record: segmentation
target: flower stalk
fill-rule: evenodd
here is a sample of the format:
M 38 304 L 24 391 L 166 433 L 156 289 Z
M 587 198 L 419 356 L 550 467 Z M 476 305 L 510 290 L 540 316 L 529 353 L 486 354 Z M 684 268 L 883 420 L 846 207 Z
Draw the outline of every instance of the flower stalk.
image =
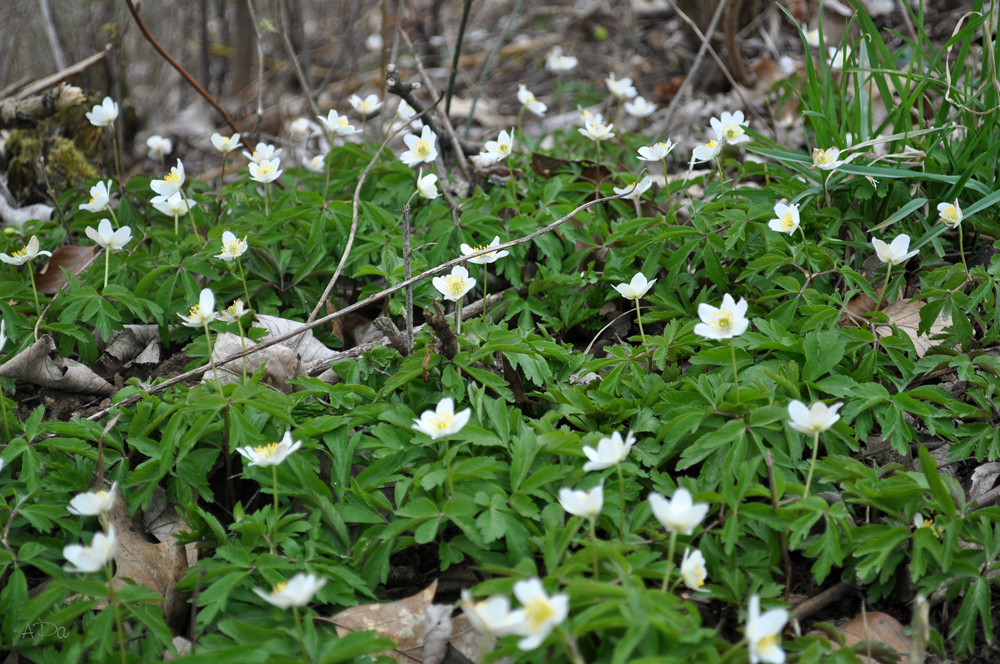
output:
M 109 599 L 112 606 L 119 639 L 119 646 L 122 664 L 127 664 L 126 641 L 116 592 L 114 587 L 113 572 L 113 563 L 110 559 L 106 567 L 108 579 L 109 595 Z
M 738 377 L 735 346 L 735 337 L 730 338 L 731 344 L 731 353 L 733 373 L 734 382 L 736 398 L 736 404 L 740 405 L 740 398 L 738 381 Z
M 673 563 L 675 552 L 677 536 L 677 530 L 671 530 L 668 548 L 667 564 L 661 589 L 663 593 L 667 592 L 669 582 L 673 569 L 674 563 Z
M 279 488 L 277 474 L 277 464 L 271 466 L 272 468 L 273 496 L 274 517 L 271 547 L 271 554 L 277 554 L 278 532 L 279 510 Z

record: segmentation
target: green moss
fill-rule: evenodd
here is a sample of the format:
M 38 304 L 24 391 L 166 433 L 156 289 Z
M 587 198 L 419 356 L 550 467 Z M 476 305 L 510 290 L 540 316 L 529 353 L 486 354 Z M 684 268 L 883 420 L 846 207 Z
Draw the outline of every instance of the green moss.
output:
M 46 174 L 52 187 L 57 193 L 79 186 L 88 181 L 98 177 L 98 173 L 72 141 L 62 137 L 43 137 L 31 130 L 16 130 L 11 133 L 6 145 L 10 159 L 8 171 L 9 185 L 17 200 L 24 201 L 34 198 L 45 192 L 45 184 L 41 169 L 42 165 L 40 159 L 44 153 Z

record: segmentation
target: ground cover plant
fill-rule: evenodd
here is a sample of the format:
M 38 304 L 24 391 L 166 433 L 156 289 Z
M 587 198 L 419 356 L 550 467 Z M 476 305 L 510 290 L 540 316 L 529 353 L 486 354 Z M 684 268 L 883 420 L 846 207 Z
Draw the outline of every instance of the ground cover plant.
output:
M 590 83 L 611 95 L 546 141 L 529 128 L 551 110 L 525 86 L 509 91 L 522 107 L 517 123 L 467 151 L 446 127 L 439 101 L 389 83 L 404 98 L 392 119 L 377 94 L 292 127 L 324 150 L 290 163 L 291 149 L 222 132 L 212 137 L 221 174 L 204 180 L 175 160 L 123 181 L 114 162 L 89 190 L 60 192 L 57 217 L 4 232 L 2 242 L 0 516 L 0 648 L 19 661 L 354 662 L 392 656 L 396 661 L 738 662 L 990 661 L 994 637 L 995 574 L 1000 556 L 998 361 L 997 79 L 992 26 L 980 2 L 943 46 L 918 30 L 902 54 L 891 50 L 864 10 L 836 45 L 803 30 L 804 69 L 780 85 L 775 101 L 797 106 L 813 151 L 791 150 L 737 109 L 702 120 L 698 148 L 681 155 L 670 137 L 623 129 L 623 119 L 653 113 L 630 79 L 613 75 Z M 183 351 L 187 367 L 168 381 L 129 376 L 120 362 L 116 386 L 89 370 L 108 359 L 112 336 L 125 333 Z M 818 597 L 891 613 L 907 630 L 901 647 L 865 632 L 855 641 L 815 615 Z M 92 416 L 55 419 L 8 396 L 24 382 L 76 386 L 108 400 Z M 48 295 L 36 283 L 40 258 L 89 241 L 98 248 L 84 264 L 62 270 L 67 286 Z M 374 311 L 387 340 L 344 349 L 347 314 Z M 120 109 L 105 98 L 86 117 L 111 140 Z M 569 54 L 552 53 L 551 75 L 576 76 Z M 150 157 L 170 154 L 170 145 L 150 139 Z

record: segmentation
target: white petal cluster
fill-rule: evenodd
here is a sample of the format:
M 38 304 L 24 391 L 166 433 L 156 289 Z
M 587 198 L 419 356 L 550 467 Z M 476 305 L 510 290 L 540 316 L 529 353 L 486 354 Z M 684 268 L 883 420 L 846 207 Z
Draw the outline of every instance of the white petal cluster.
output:
M 593 141 L 598 142 L 613 138 L 616 135 L 611 131 L 615 125 L 611 124 L 606 125 L 599 122 L 587 122 L 585 127 L 578 129 L 579 133 Z
M 103 181 L 97 182 L 90 190 L 91 200 L 86 204 L 80 204 L 79 209 L 91 212 L 102 212 L 109 204 L 112 186 L 112 181 L 108 180 L 106 185 Z
M 664 142 L 659 142 L 650 146 L 646 146 L 638 148 L 638 159 L 644 161 L 657 162 L 661 161 L 674 150 L 676 146 L 669 138 Z
M 409 149 L 400 155 L 400 159 L 403 163 L 411 166 L 424 163 L 432 163 L 436 160 L 438 153 L 436 146 L 437 136 L 426 124 L 422 129 L 421 133 L 419 137 L 414 134 L 407 134 L 404 138 L 404 142 Z
M 605 82 L 611 95 L 622 101 L 634 98 L 638 94 L 631 78 L 616 79 L 615 74 L 611 72 Z
M 642 299 L 655 283 L 656 279 L 648 281 L 641 272 L 635 274 L 629 284 L 621 283 L 613 287 L 617 292 L 627 299 L 632 300 Z
M 470 259 L 469 262 L 476 264 L 490 264 L 495 262 L 501 258 L 508 256 L 509 252 L 505 250 L 497 251 L 495 250 Z M 499 236 L 495 236 L 492 242 L 486 246 L 479 246 L 473 247 L 463 242 L 460 247 L 463 255 L 470 255 L 486 249 L 499 246 L 500 242 Z
M 657 493 L 650 493 L 648 498 L 654 515 L 667 531 L 684 535 L 691 535 L 696 527 L 703 521 L 710 507 L 707 503 L 694 503 L 690 492 L 682 487 L 677 489 L 671 499 L 667 499 Z
M 787 205 L 779 203 L 774 206 L 774 211 L 776 218 L 770 220 L 768 223 L 769 228 L 774 231 L 791 235 L 800 227 L 800 214 L 798 204 Z
M 87 227 L 85 231 L 88 237 L 98 245 L 110 251 L 120 251 L 131 239 L 131 228 L 127 226 L 120 227 L 117 231 L 113 229 L 111 222 L 107 219 L 102 219 L 99 223 L 98 228 Z
M 938 204 L 937 209 L 939 213 L 942 223 L 949 228 L 954 228 L 958 226 L 962 223 L 964 217 L 963 212 L 959 204 L 958 198 L 952 203 L 945 202 Z
M 326 131 L 331 136 L 344 136 L 351 135 L 360 131 L 350 124 L 349 118 L 345 115 L 339 115 L 336 110 L 331 109 L 327 117 L 317 116 L 317 118 Z
M 41 255 L 52 256 L 51 252 L 40 250 L 39 242 L 36 236 L 32 236 L 25 247 L 10 254 L 0 254 L 0 259 L 5 263 L 19 266 L 28 262 Z
M 909 236 L 905 234 L 898 235 L 889 245 L 880 239 L 873 239 L 872 243 L 880 260 L 887 265 L 897 265 L 904 262 L 918 253 L 918 251 L 908 251 L 910 240 Z
M 220 254 L 215 257 L 228 262 L 239 258 L 248 250 L 248 243 L 246 237 L 239 239 L 236 235 L 229 231 L 224 231 L 222 238 L 222 249 Z
M 604 437 L 599 440 L 596 449 L 585 445 L 582 450 L 589 460 L 583 467 L 584 472 L 604 470 L 625 461 L 636 441 L 635 436 L 628 431 L 624 440 L 618 431 L 614 431 L 611 437 Z
M 169 197 L 180 190 L 185 181 L 185 170 L 182 162 L 179 158 L 176 164 L 166 176 L 161 180 L 152 180 L 150 184 L 151 189 L 159 196 L 165 197 Z
M 181 192 L 175 192 L 169 196 L 157 196 L 151 199 L 151 203 L 155 209 L 166 215 L 175 217 L 185 215 L 192 208 L 192 203 L 182 196 Z
M 641 119 L 648 117 L 657 109 L 656 105 L 648 101 L 643 96 L 637 96 L 632 102 L 625 102 L 624 107 L 626 111 L 633 117 Z
M 280 159 L 263 159 L 258 163 L 251 162 L 248 166 L 250 173 L 250 178 L 255 181 L 266 184 L 277 180 L 281 175 L 283 171 L 279 169 L 280 163 Z
M 173 148 L 172 140 L 158 135 L 152 135 L 146 141 L 148 149 L 147 156 L 153 160 L 159 160 L 172 152 Z
M 760 599 L 758 595 L 751 595 L 749 603 L 747 622 L 744 633 L 748 644 L 750 664 L 783 664 L 785 660 L 785 654 L 780 644 L 780 638 L 781 632 L 789 617 L 788 612 L 784 609 L 772 609 L 761 616 L 760 609 Z
M 729 339 L 743 334 L 749 326 L 749 321 L 745 314 L 748 308 L 748 303 L 742 298 L 737 304 L 730 294 L 725 294 L 721 306 L 717 308 L 705 303 L 699 305 L 698 312 L 701 322 L 695 326 L 694 333 L 706 338 L 718 340 Z
M 621 196 L 626 200 L 639 200 L 645 192 L 649 190 L 652 185 L 651 179 L 647 176 L 643 176 L 638 182 L 627 185 L 624 187 L 613 187 L 614 193 Z
M 692 550 L 686 548 L 682 561 L 680 571 L 684 584 L 690 589 L 695 591 L 699 590 L 704 586 L 707 575 L 706 561 L 702 553 L 697 549 Z
M 505 159 L 511 154 L 512 148 L 512 136 L 513 132 L 509 133 L 505 130 L 500 131 L 497 141 L 486 141 L 484 148 L 484 152 L 481 152 L 479 156 L 492 161 L 497 162 Z
M 256 594 L 270 604 L 282 609 L 306 606 L 320 589 L 326 584 L 326 580 L 312 574 L 298 573 L 286 582 L 278 583 L 270 593 L 257 588 L 253 589 Z
M 808 408 L 804 403 L 794 399 L 788 406 L 788 411 L 790 419 L 789 425 L 795 430 L 805 434 L 813 434 L 825 432 L 841 418 L 837 411 L 844 405 L 840 402 L 828 407 L 825 403 L 818 401 Z
M 452 268 L 451 274 L 446 276 L 437 276 L 432 279 L 433 286 L 443 295 L 445 300 L 454 301 L 458 301 L 476 285 L 476 279 L 470 278 L 467 270 L 459 264 Z
M 282 151 L 282 149 L 276 149 L 275 146 L 261 142 L 259 142 L 254 150 L 252 154 L 244 151 L 243 155 L 252 162 L 258 164 L 264 161 L 268 161 L 275 160 Z
M 237 448 L 238 452 L 249 461 L 250 466 L 266 467 L 280 465 L 288 456 L 301 447 L 301 441 L 294 441 L 290 431 L 286 431 L 280 442 L 274 442 L 264 446 Z
M 357 95 L 351 95 L 348 100 L 355 112 L 363 116 L 371 115 L 380 109 L 383 103 L 376 94 L 370 94 L 364 99 Z
M 419 419 L 414 419 L 413 429 L 429 436 L 434 440 L 458 433 L 468 422 L 471 416 L 471 408 L 466 409 L 457 413 L 454 410 L 454 400 L 450 397 L 446 397 L 438 403 L 435 410 L 424 411 Z
M 85 546 L 76 544 L 66 546 L 63 550 L 63 556 L 70 564 L 65 567 L 66 571 L 73 573 L 94 573 L 104 571 L 109 563 L 113 558 L 117 550 L 118 543 L 114 526 L 109 526 L 107 534 L 98 532 L 94 536 L 90 545 Z
M 119 106 L 109 97 L 105 97 L 100 105 L 93 106 L 93 109 L 85 114 L 88 120 L 93 126 L 102 127 L 113 125 L 119 114 Z
M 72 514 L 82 516 L 97 516 L 106 513 L 114 506 L 117 487 L 117 482 L 114 482 L 109 491 L 92 491 L 78 494 L 71 500 L 67 509 Z
M 227 154 L 238 147 L 240 144 L 240 134 L 238 133 L 228 137 L 223 137 L 220 133 L 215 133 L 211 136 L 211 140 L 215 148 L 224 154 Z
M 566 512 L 574 516 L 593 518 L 599 515 L 603 508 L 603 480 L 589 491 L 575 490 L 565 487 L 561 488 L 559 492 L 559 502 Z
M 520 84 L 517 95 L 519 101 L 525 108 L 537 116 L 544 117 L 547 107 L 545 104 L 538 100 L 532 92 L 528 90 L 524 84 Z
M 432 173 L 418 177 L 417 182 L 417 189 L 420 196 L 426 199 L 431 200 L 436 199 L 439 195 L 436 183 L 438 179 L 436 175 Z
M 570 71 L 576 67 L 579 61 L 576 57 L 563 54 L 561 47 L 556 46 L 546 55 L 546 69 L 553 73 L 560 74 Z
M 178 313 L 185 326 L 196 328 L 200 328 L 209 324 L 216 319 L 217 313 L 214 311 L 215 303 L 214 295 L 210 289 L 205 288 L 200 292 L 199 303 L 191 307 L 188 317 Z

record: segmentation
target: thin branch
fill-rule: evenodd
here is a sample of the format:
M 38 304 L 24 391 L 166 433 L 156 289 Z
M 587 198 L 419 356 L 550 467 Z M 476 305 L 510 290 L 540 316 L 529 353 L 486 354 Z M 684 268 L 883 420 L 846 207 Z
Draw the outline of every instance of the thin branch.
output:
M 188 83 L 217 110 L 235 133 L 240 133 L 239 129 L 224 108 L 166 51 L 152 35 L 142 20 L 132 0 L 125 0 L 127 6 L 141 32 L 154 48 L 173 68 L 177 70 Z M 251 152 L 254 148 L 246 136 L 241 136 L 241 141 Z
M 279 0 L 279 20 L 281 28 L 281 33 L 284 45 L 291 59 L 300 84 L 306 96 L 312 112 L 314 116 L 318 117 L 322 115 L 315 100 L 307 78 L 289 37 L 286 16 L 286 4 L 285 0 Z
M 269 347 L 294 338 L 309 330 L 356 311 L 361 310 L 416 283 L 443 272 L 472 258 L 518 246 L 554 230 L 580 213 L 593 207 L 624 197 L 627 193 L 591 200 L 579 206 L 564 216 L 545 227 L 517 239 L 449 260 L 418 275 L 372 295 L 365 299 L 301 326 L 289 332 L 275 336 L 250 348 L 242 350 L 215 362 L 217 368 Z M 157 393 L 212 370 L 212 364 L 205 365 L 178 375 L 154 386 L 141 394 L 135 394 L 114 405 L 113 408 L 120 408 L 136 403 L 146 395 Z M 88 420 L 96 421 L 107 415 L 113 406 L 110 406 L 88 417 Z
M 690 69 L 684 79 L 674 98 L 668 107 L 665 117 L 664 126 L 669 128 L 675 110 L 687 89 L 690 83 L 694 80 L 709 45 L 709 37 L 703 36 L 701 46 L 698 51 Z M 719 21 L 725 10 L 728 0 L 720 0 L 706 32 L 710 37 L 714 32 Z M 677 6 L 675 1 L 674 7 L 676 10 Z
M 263 39 L 252 0 L 246 0 L 252 23 L 256 39 L 256 43 L 258 55 L 258 70 L 257 93 L 257 109 L 255 127 L 259 126 L 263 112 L 262 103 L 262 89 L 264 74 L 264 62 Z

